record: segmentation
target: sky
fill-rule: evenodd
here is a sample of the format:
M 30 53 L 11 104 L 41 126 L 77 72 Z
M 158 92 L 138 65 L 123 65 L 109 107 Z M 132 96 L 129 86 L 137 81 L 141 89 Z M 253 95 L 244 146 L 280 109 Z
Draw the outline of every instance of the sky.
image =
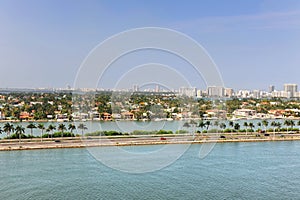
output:
M 85 0 L 0 0 L 0 88 L 62 88 L 73 85 L 80 67 L 84 60 L 97 45 L 113 35 L 133 28 L 150 27 L 159 27 L 171 29 L 181 32 L 197 41 L 206 51 L 217 66 L 226 87 L 237 89 L 265 89 L 274 84 L 277 90 L 283 90 L 283 83 L 295 83 L 300 85 L 299 73 L 300 69 L 300 0 L 197 0 L 181 1 L 167 0 L 163 1 L 157 0 L 148 1 L 132 0 L 125 1 L 107 0 L 103 1 Z M 185 78 L 191 80 L 191 85 L 198 87 L 204 87 L 202 81 L 191 72 L 184 74 Z M 169 65 L 182 64 L 181 71 L 188 71 L 185 65 L 170 58 L 165 60 L 173 60 Z M 118 73 L 118 69 L 111 68 L 107 78 Z M 159 56 L 146 52 L 141 57 L 146 57 L 151 54 L 156 62 Z M 145 63 L 152 60 L 146 59 Z

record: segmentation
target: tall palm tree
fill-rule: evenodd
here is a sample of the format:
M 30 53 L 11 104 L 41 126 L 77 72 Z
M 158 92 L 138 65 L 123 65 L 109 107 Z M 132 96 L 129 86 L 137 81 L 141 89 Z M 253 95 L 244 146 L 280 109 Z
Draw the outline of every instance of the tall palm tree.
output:
M 48 128 L 51 133 L 51 139 L 53 136 L 53 132 L 56 128 L 56 126 L 51 124 L 48 126 Z
M 203 120 L 201 120 L 198 125 L 198 127 L 202 128 L 201 129 L 201 133 L 202 133 L 204 126 L 205 128 L 205 122 L 204 124 Z
M 291 120 L 285 120 L 284 123 L 284 125 L 286 125 L 287 134 L 288 132 L 288 128 L 291 124 Z
M 37 128 L 41 130 L 41 142 L 42 140 L 43 132 L 45 128 L 44 124 L 38 124 Z
M 267 120 L 263 120 L 262 123 L 265 128 L 265 132 L 267 132 L 267 127 L 269 123 Z
M 257 125 L 259 128 L 260 131 L 261 129 L 262 123 L 260 122 L 258 122 Z
M 291 131 L 293 131 L 293 127 L 295 126 L 295 122 L 292 120 L 290 120 Z
M 218 126 L 223 130 L 223 134 L 226 128 L 226 124 L 223 122 Z
M 83 136 L 83 131 L 88 129 L 85 124 L 81 123 L 82 124 L 79 124 L 77 128 L 82 130 L 82 138 Z
M 275 131 L 277 124 L 274 120 L 273 122 L 272 120 L 271 125 L 273 128 L 273 137 L 275 137 Z
M 209 127 L 211 124 L 211 122 L 210 121 L 206 121 L 205 124 L 207 131 L 208 133 Z
M 248 123 L 246 122 L 244 122 L 243 126 L 246 127 L 246 136 L 248 132 Z
M 217 134 L 218 132 L 219 121 L 217 119 L 214 123 L 214 126 L 218 127 L 217 128 Z
M 238 133 L 240 129 L 240 124 L 239 123 L 235 123 L 234 126 L 234 128 Z
M 7 122 L 8 123 L 4 124 L 3 129 L 5 133 L 6 131 L 7 136 L 9 137 L 11 132 L 15 131 L 14 130 L 14 128 L 13 124 L 11 124 Z
M 31 139 L 33 136 L 33 129 L 37 128 L 35 124 L 31 123 L 27 125 L 27 128 L 29 128 L 31 132 Z
M 282 124 L 279 122 L 276 123 L 276 125 L 279 132 Z
M 21 138 L 23 133 L 25 132 L 25 128 L 21 125 L 17 125 L 19 126 L 16 126 L 15 130 L 17 135 L 19 138 L 19 144 L 21 142 Z
M 73 124 L 69 124 L 68 127 L 68 128 L 70 131 L 71 133 L 71 137 L 73 134 L 73 130 L 77 129 L 75 128 L 77 127 Z
M 229 125 L 231 128 L 231 134 L 233 132 L 234 124 L 234 122 L 233 121 L 229 121 Z
M 248 125 L 249 125 L 251 131 L 252 133 L 255 126 L 251 121 Z
M 66 129 L 66 128 L 65 124 L 59 124 L 58 129 L 60 131 L 61 131 L 62 138 L 64 133 L 64 132 Z

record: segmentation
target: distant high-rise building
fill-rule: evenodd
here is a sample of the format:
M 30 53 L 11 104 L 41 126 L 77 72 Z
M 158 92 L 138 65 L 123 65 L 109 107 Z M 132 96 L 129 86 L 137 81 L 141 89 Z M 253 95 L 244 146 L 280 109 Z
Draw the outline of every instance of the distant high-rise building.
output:
M 258 90 L 253 90 L 252 93 L 252 97 L 258 99 L 261 97 L 260 91 Z
M 160 92 L 160 88 L 159 85 L 156 85 L 155 90 L 155 92 Z
M 269 88 L 269 93 L 271 93 L 275 90 L 275 86 L 274 85 L 270 85 Z
M 225 96 L 228 97 L 232 97 L 234 92 L 232 88 L 225 88 L 224 93 Z
M 179 88 L 179 95 L 191 97 L 196 97 L 197 91 L 198 90 L 194 87 L 183 87 Z
M 137 85 L 133 85 L 133 92 L 138 92 L 139 90 L 139 86 Z
M 284 84 L 284 91 L 288 93 L 288 95 L 289 93 L 288 98 L 292 97 L 296 97 L 296 94 L 298 90 L 298 88 L 297 84 Z
M 207 92 L 209 97 L 224 97 L 224 87 L 220 86 L 208 86 L 207 88 Z

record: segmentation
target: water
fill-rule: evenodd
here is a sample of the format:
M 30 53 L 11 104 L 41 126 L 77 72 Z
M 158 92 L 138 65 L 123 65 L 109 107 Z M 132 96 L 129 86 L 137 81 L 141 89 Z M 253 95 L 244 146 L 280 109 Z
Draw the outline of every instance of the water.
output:
M 300 142 L 291 141 L 289 142 L 234 143 L 217 144 L 211 153 L 202 160 L 198 156 L 200 145 L 192 145 L 184 155 L 173 164 L 161 170 L 149 173 L 135 174 L 124 173 L 110 168 L 100 163 L 91 156 L 86 149 L 62 149 L 22 151 L 0 152 L 0 199 L 300 199 Z M 137 146 L 122 148 L 145 152 L 152 148 L 157 150 L 158 146 Z
M 139 121 L 124 121 L 108 122 L 110 121 L 105 122 L 101 121 L 101 122 L 97 121 L 75 122 L 76 127 L 81 123 L 83 123 L 89 128 L 83 132 L 93 132 L 101 130 L 106 131 L 110 131 L 112 130 L 124 132 L 131 132 L 135 130 L 144 130 L 148 131 L 159 130 L 169 130 L 175 132 L 178 130 L 188 129 L 182 126 L 187 121 L 180 121 L 174 120 L 176 121 L 145 121 L 147 122 Z M 257 123 L 263 120 L 241 120 L 234 122 L 240 124 L 242 130 L 246 128 L 243 126 L 244 122 L 252 122 L 255 126 L 255 130 L 259 128 L 264 129 L 266 128 L 263 126 L 259 127 L 258 128 Z M 31 134 L 30 129 L 26 128 L 30 122 L 15 122 L 11 123 L 16 127 L 17 125 L 21 125 L 27 129 L 25 129 L 25 134 Z M 51 124 L 56 126 L 56 129 L 61 122 L 47 122 L 42 124 L 44 124 L 46 128 Z M 286 127 L 283 124 L 284 120 L 278 119 L 280 120 L 269 120 L 269 124 L 267 128 L 272 128 L 271 121 L 277 121 L 282 123 L 282 127 Z M 33 129 L 33 136 L 40 136 L 41 130 L 37 129 Z M 229 126 L 229 121 L 224 121 L 226 125 L 226 128 L 233 128 Z M 214 126 L 213 120 L 210 128 L 216 128 L 221 129 L 217 126 Z M 76 134 L 81 134 L 81 130 L 76 129 L 74 132 Z M 0 122 L 0 127 L 4 128 L 3 127 L 6 122 Z M 0 138 L 6 137 L 6 133 L 0 134 Z M 70 123 L 65 122 L 66 129 Z M 201 128 L 197 128 L 197 130 L 201 130 Z M 294 126 L 300 128 L 300 126 Z M 191 131 L 194 128 L 190 128 Z M 296 122 L 298 120 L 293 120 Z

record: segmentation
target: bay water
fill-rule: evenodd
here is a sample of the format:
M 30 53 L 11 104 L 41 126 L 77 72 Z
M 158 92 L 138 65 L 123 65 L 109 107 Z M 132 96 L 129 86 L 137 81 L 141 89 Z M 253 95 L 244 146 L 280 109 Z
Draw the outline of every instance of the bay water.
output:
M 283 141 L 281 142 L 257 142 L 223 143 L 216 144 L 211 152 L 203 159 L 199 158 L 200 144 L 191 145 L 189 149 L 178 159 L 173 163 L 160 170 L 146 173 L 126 173 L 109 167 L 96 160 L 86 148 L 70 149 L 54 149 L 19 151 L 6 151 L 0 152 L 0 199 L 130 199 L 300 199 L 300 141 Z M 159 145 L 133 146 L 121 147 L 125 150 L 145 153 L 164 147 Z M 108 150 L 113 147 L 98 147 Z M 110 159 L 119 159 L 117 155 Z M 126 158 L 121 160 L 126 163 Z

